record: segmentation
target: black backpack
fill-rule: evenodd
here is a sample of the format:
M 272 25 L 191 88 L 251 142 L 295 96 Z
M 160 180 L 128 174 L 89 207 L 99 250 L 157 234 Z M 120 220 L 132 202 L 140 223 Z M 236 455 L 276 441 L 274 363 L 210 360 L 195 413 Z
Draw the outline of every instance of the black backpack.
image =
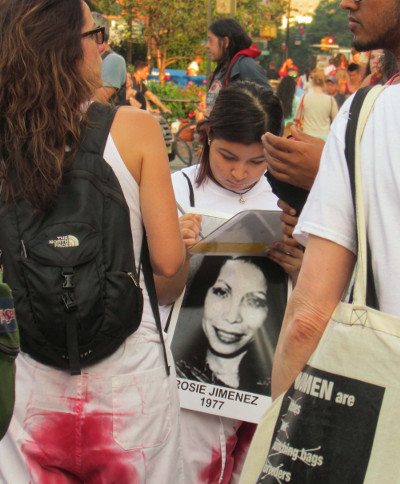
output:
M 112 169 L 103 159 L 103 151 L 116 109 L 93 102 L 88 111 L 89 124 L 84 133 L 82 145 L 71 166 L 66 171 L 56 201 L 48 212 L 37 212 L 27 200 L 4 204 L 3 196 L 0 205 L 0 250 L 4 267 L 4 278 L 13 291 L 21 339 L 21 349 L 44 364 L 71 369 L 71 374 L 79 374 L 81 366 L 89 365 L 113 353 L 138 327 L 142 318 L 143 299 L 135 266 L 129 211 L 119 183 Z

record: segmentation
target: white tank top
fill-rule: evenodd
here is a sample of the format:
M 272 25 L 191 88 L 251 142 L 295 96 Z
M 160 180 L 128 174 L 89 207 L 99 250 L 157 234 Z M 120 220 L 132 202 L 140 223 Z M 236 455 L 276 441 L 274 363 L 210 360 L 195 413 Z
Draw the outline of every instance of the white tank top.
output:
M 134 248 L 136 267 L 138 270 L 143 235 L 142 220 L 140 207 L 139 186 L 127 168 L 119 153 L 113 140 L 111 134 L 109 134 L 106 144 L 103 156 L 106 161 L 112 168 L 119 181 L 130 212 L 130 221 Z M 141 269 L 140 274 L 140 285 L 143 290 L 144 303 L 142 321 L 138 329 L 134 334 L 153 333 L 157 331 L 155 322 L 151 307 L 147 290 L 144 283 L 143 272 Z

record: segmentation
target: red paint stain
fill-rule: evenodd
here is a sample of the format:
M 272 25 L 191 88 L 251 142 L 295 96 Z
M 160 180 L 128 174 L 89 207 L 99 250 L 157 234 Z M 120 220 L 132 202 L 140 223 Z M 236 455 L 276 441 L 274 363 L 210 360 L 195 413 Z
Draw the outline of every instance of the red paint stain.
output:
M 40 484 L 73 484 L 77 483 L 94 484 L 137 484 L 141 482 L 141 475 L 136 466 L 143 467 L 143 457 L 140 451 L 125 451 L 116 444 L 113 438 L 113 419 L 111 414 L 103 413 L 77 414 L 45 411 L 41 411 L 39 415 L 30 414 L 25 421 L 25 426 L 31 437 L 22 446 L 22 451 L 25 455 L 27 468 L 34 482 Z
M 198 480 L 198 484 L 217 484 L 219 480 L 221 472 L 222 460 L 219 449 L 217 450 L 213 448 L 212 451 L 211 460 L 210 464 L 203 469 L 199 475 Z
M 222 478 L 220 482 L 221 475 L 222 461 L 220 450 L 212 449 L 212 455 L 210 464 L 203 469 L 199 475 L 197 484 L 218 484 L 219 482 L 222 484 L 229 484 L 235 471 L 240 471 L 256 428 L 256 425 L 248 422 L 242 422 L 238 429 L 227 439 L 226 446 L 226 460 Z
M 243 422 L 238 430 L 237 435 L 238 439 L 238 443 L 235 449 L 234 456 L 234 462 L 233 473 L 240 473 L 244 463 L 249 447 L 256 429 L 258 425 L 251 423 L 247 422 Z

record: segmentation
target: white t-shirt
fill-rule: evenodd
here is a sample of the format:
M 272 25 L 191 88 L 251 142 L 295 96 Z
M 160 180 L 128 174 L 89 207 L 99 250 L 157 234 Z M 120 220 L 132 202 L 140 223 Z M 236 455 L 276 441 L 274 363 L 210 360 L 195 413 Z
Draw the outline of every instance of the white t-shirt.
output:
M 381 311 L 400 316 L 400 306 L 398 302 L 398 285 L 400 281 L 400 226 L 399 222 L 400 206 L 400 119 L 398 106 L 400 105 L 400 85 L 391 85 L 380 95 L 365 128 L 360 150 L 367 232 L 372 254 L 372 263 L 376 288 Z M 351 99 L 346 101 L 335 120 L 323 152 L 319 172 L 295 230 L 296 239 L 305 244 L 309 233 L 332 241 L 356 253 L 355 220 L 347 165 L 344 153 L 344 141 Z
M 194 207 L 208 210 L 213 210 L 229 218 L 241 211 L 252 209 L 281 210 L 277 206 L 278 199 L 273 193 L 270 185 L 265 176 L 262 176 L 255 186 L 243 196 L 245 203 L 239 203 L 240 196 L 221 187 L 208 178 L 204 182 L 200 187 L 197 187 L 195 181 L 197 171 L 200 165 L 194 165 L 175 172 L 172 176 L 172 182 L 176 200 L 185 211 L 190 213 L 190 194 L 189 187 L 186 177 L 181 173 L 183 172 L 189 177 L 193 189 L 195 201 Z M 164 326 L 166 324 L 171 306 L 160 306 L 160 314 Z
M 172 175 L 172 181 L 176 200 L 182 207 L 185 211 L 190 212 L 189 186 L 186 179 L 182 173 L 183 172 L 188 176 L 192 184 L 195 198 L 195 207 L 223 212 L 230 216 L 232 216 L 241 211 L 252 209 L 279 210 L 277 203 L 278 199 L 272 192 L 272 190 L 266 178 L 262 176 L 255 186 L 243 196 L 245 203 L 239 203 L 240 196 L 230 191 L 223 188 L 208 178 L 204 182 L 200 187 L 196 186 L 195 179 L 199 165 L 194 165 L 182 170 L 182 172 L 177 172 Z

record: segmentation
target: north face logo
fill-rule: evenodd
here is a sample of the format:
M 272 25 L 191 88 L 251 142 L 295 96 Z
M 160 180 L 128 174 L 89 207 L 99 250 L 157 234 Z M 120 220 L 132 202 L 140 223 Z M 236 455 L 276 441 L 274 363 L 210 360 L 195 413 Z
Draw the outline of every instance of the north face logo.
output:
M 51 240 L 49 240 L 49 245 L 53 245 L 56 249 L 57 248 L 76 247 L 79 246 L 79 242 L 78 238 L 72 235 L 69 235 L 65 236 L 58 236 L 57 239 Z

